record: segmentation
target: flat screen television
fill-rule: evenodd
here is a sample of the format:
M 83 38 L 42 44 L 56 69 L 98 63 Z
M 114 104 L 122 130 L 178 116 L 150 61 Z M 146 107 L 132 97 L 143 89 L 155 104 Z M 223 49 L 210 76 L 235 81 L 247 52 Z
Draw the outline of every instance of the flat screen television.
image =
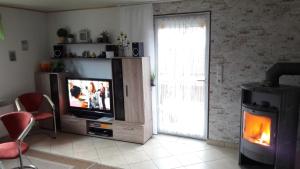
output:
M 80 78 L 67 78 L 66 82 L 67 87 L 68 107 L 68 111 L 76 116 L 81 117 L 90 118 L 111 117 L 113 116 L 112 95 L 112 83 L 110 79 L 102 79 Z

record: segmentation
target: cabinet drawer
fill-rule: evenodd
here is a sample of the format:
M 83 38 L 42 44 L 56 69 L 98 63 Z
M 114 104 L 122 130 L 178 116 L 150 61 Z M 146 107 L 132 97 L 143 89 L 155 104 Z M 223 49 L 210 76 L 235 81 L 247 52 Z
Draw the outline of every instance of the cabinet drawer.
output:
M 136 135 L 143 136 L 144 130 L 144 126 L 142 125 L 134 125 L 118 124 L 113 124 L 113 127 L 114 133 L 119 133 L 123 135 Z
M 143 135 L 127 135 L 123 133 L 114 133 L 114 139 L 118 140 L 131 142 L 136 143 L 144 144 L 144 140 Z
M 86 126 L 86 121 L 81 119 L 69 118 L 66 119 L 62 118 L 61 121 L 61 127 L 62 131 L 69 132 L 77 134 L 85 134 L 87 133 Z

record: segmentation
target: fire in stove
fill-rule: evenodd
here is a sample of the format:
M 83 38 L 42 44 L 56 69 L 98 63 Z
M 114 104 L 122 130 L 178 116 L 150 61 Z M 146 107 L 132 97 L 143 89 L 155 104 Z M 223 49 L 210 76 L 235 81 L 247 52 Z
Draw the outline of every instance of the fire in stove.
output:
M 253 143 L 258 144 L 265 146 L 270 146 L 271 134 L 271 118 L 270 118 L 266 116 L 256 115 L 249 112 L 244 112 L 244 119 L 243 138 L 246 140 Z

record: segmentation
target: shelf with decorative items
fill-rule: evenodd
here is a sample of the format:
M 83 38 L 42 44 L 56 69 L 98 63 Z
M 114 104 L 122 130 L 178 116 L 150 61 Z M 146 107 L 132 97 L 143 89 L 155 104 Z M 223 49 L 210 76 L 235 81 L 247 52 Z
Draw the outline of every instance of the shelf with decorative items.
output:
M 56 58 L 50 58 L 53 60 L 66 60 L 77 59 L 80 60 L 78 59 L 91 60 L 110 60 L 114 58 L 109 58 L 97 57 L 93 58 L 95 57 L 88 57 L 78 56 L 76 57 L 70 57 Z
M 111 45 L 111 43 L 96 42 L 74 42 L 70 43 L 57 43 L 57 45 Z

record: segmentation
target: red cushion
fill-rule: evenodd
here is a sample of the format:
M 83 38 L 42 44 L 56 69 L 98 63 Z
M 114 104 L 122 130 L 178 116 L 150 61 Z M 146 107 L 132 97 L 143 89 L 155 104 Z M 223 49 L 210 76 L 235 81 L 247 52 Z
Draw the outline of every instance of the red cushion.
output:
M 12 113 L 8 113 L 0 117 L 0 118 L 5 126 L 11 138 L 11 139 L 16 140 L 19 136 L 26 128 L 28 125 L 30 121 L 32 116 L 30 113 L 26 112 L 10 112 Z
M 15 142 L 7 142 L 5 143 L 1 143 L 0 146 L 0 159 L 14 159 L 19 157 L 18 146 L 19 145 Z M 22 154 L 23 154 L 27 151 L 29 147 L 26 143 L 22 143 L 22 146 L 21 151 L 22 149 Z
M 41 112 L 37 113 L 33 113 L 33 115 L 34 119 L 38 121 L 41 120 L 45 120 L 53 117 L 53 113 L 45 112 Z
M 43 95 L 40 93 L 28 93 L 24 94 L 18 97 L 20 101 L 24 107 L 26 111 L 31 112 L 38 111 L 39 108 L 43 101 Z

